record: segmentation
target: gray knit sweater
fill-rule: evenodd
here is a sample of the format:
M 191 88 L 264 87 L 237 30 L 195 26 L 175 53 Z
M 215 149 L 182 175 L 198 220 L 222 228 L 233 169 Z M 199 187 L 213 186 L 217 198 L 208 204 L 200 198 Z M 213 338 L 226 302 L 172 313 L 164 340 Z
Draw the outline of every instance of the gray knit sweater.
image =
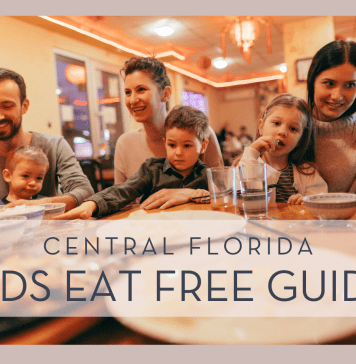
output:
M 315 146 L 316 161 L 320 174 L 327 183 L 329 188 L 329 192 L 350 192 L 355 193 L 356 189 L 356 114 L 346 118 L 340 119 L 330 122 L 326 122 L 315 120 L 316 128 L 316 148 Z

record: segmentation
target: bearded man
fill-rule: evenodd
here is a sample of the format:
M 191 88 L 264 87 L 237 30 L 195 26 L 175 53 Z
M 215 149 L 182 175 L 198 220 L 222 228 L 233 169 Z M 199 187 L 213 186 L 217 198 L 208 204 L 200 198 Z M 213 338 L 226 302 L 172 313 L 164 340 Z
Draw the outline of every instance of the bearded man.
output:
M 87 198 L 93 194 L 94 192 L 87 177 L 84 174 L 71 148 L 62 136 L 41 134 L 41 133 L 24 131 L 22 125 L 22 116 L 27 112 L 30 103 L 26 96 L 26 86 L 23 77 L 15 72 L 4 68 L 0 68 L 0 166 L 1 172 L 5 167 L 7 154 L 12 150 L 20 146 L 30 145 L 41 148 L 46 155 L 49 161 L 49 169 L 45 176 L 42 189 L 39 194 L 47 197 L 37 200 L 18 200 L 7 205 L 7 207 L 12 207 L 16 205 L 25 204 L 57 203 L 62 202 L 66 203 L 66 211 L 78 206 Z M 8 195 L 8 186 L 0 173 L 0 199 Z

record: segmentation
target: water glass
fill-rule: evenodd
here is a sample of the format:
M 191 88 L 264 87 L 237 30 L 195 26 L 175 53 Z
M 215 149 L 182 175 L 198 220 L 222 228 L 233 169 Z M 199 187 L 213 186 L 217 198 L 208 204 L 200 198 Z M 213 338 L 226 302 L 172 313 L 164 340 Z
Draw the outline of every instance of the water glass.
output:
M 210 203 L 213 210 L 221 211 L 225 212 L 236 213 L 236 169 L 232 167 L 218 167 L 214 168 L 207 168 L 208 183 L 210 195 Z
M 255 163 L 251 164 L 243 164 L 239 165 L 239 170 L 241 190 L 243 208 L 245 217 L 246 219 L 257 220 L 265 219 L 268 217 L 267 182 L 267 165 L 263 163 Z

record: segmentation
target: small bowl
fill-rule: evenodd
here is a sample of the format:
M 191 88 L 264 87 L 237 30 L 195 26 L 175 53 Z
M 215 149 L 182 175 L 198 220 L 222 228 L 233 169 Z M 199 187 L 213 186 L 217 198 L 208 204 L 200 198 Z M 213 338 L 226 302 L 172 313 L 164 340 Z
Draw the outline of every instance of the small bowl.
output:
M 16 216 L 9 219 L 3 219 L 5 220 L 0 219 L 0 240 L 1 242 L 0 249 L 5 249 L 10 247 L 18 241 L 24 232 L 27 220 L 27 216 Z
M 258 210 L 262 210 L 264 209 L 263 205 L 260 209 L 259 206 L 261 205 L 261 201 L 263 204 L 264 197 L 264 193 L 260 192 L 262 193 L 257 193 L 255 197 L 254 195 L 254 203 L 256 211 Z M 243 201 L 242 197 L 241 192 L 238 192 L 237 195 L 237 206 L 240 212 L 242 213 L 244 212 L 243 207 Z M 269 189 L 267 193 L 267 204 L 270 201 L 272 193 L 272 189 Z M 257 200 L 256 198 L 257 195 Z
M 304 203 L 308 211 L 315 217 L 321 220 L 339 220 L 348 219 L 352 217 L 356 212 L 356 195 L 347 193 L 322 193 L 324 194 L 311 195 L 303 198 Z
M 23 205 L 13 207 L 0 210 L 0 220 L 10 220 L 18 216 L 26 216 L 27 218 L 25 229 L 24 233 L 26 234 L 32 231 L 40 225 L 44 215 L 45 207 L 40 205 L 31 205 L 29 206 Z
M 51 220 L 53 217 L 64 213 L 65 211 L 66 204 L 64 203 L 45 203 L 47 204 L 42 204 L 39 206 L 44 206 L 45 208 L 43 219 L 44 220 Z

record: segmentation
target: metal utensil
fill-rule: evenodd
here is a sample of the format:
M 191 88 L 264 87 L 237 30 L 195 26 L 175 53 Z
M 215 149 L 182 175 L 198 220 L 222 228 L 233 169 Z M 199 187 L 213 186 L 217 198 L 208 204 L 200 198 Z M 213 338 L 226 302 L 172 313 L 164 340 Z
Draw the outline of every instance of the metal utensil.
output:
M 192 197 L 191 200 L 200 199 L 205 199 L 202 201 L 210 201 L 210 195 L 204 195 L 202 196 Z M 217 197 L 219 197 L 219 198 L 229 194 L 233 191 L 232 190 L 231 188 L 225 191 L 220 193 Z M 270 184 L 272 185 L 268 185 L 268 189 L 271 188 L 278 187 L 281 185 L 277 184 Z M 241 192 L 241 190 L 237 190 L 237 194 L 240 194 Z

